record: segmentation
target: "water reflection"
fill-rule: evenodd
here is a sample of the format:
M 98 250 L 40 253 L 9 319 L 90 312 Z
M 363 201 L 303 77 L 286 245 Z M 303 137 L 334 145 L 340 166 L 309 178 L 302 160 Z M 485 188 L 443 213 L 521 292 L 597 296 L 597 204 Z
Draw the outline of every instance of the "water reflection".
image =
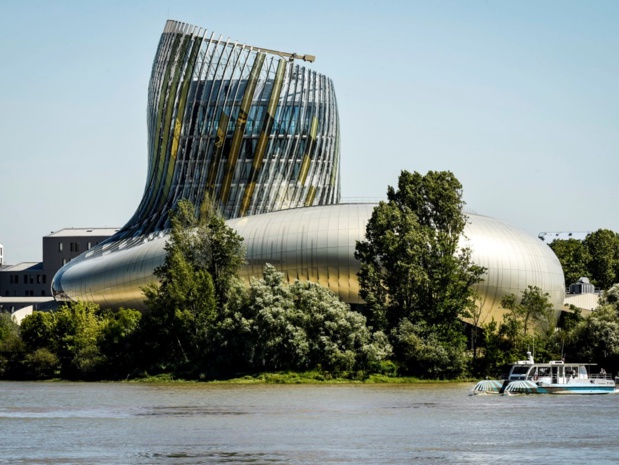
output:
M 469 396 L 471 384 L 418 385 L 301 385 L 297 386 L 147 385 L 120 383 L 0 383 L 0 463 L 79 464 L 280 464 L 357 464 L 450 463 L 454 464 L 503 463 L 567 464 L 580 462 L 602 464 L 616 463 L 619 456 L 619 421 L 616 414 L 619 396 L 525 396 L 521 397 Z

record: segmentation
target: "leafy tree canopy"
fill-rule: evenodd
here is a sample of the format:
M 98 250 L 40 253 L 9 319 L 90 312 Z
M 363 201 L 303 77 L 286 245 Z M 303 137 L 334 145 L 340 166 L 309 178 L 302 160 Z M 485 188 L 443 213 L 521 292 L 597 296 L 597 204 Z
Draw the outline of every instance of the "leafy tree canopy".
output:
M 528 335 L 533 323 L 537 323 L 537 329 L 549 332 L 554 328 L 554 307 L 550 300 L 550 296 L 547 292 L 543 292 L 539 287 L 529 285 L 522 293 L 522 297 L 518 303 L 517 297 L 513 294 L 504 295 L 501 301 L 501 306 L 510 311 L 507 318 L 518 320 L 522 323 L 523 336 Z
M 253 281 L 250 287 L 248 307 L 256 342 L 252 363 L 257 370 L 312 369 L 319 367 L 326 370 L 337 372 L 368 369 L 385 359 L 391 354 L 391 347 L 382 333 L 371 334 L 365 323 L 365 317 L 353 311 L 330 290 L 312 283 L 296 282 L 290 286 L 284 282 L 282 273 L 277 272 L 272 265 L 266 264 L 262 279 Z
M 450 171 L 429 172 L 424 176 L 416 172 L 402 171 L 396 189 L 389 187 L 387 192 L 388 202 L 382 202 L 375 208 L 366 228 L 366 239 L 357 243 L 355 257 L 362 263 L 359 275 L 360 295 L 367 302 L 369 323 L 377 329 L 391 331 L 399 325 L 401 320 L 406 319 L 414 324 L 426 326 L 441 338 L 449 338 L 452 330 L 458 327 L 460 319 L 474 303 L 473 285 L 481 281 L 485 270 L 471 262 L 471 250 L 460 245 L 467 219 L 463 211 L 462 185 Z
M 564 273 L 566 287 L 576 282 L 582 277 L 591 277 L 588 268 L 589 256 L 588 251 L 584 244 L 581 240 L 571 238 L 566 240 L 555 240 L 549 244 L 550 247 L 556 255 L 560 262 Z
M 166 254 L 164 264 L 154 271 L 160 283 L 153 283 L 144 289 L 150 312 L 145 317 L 144 325 L 148 336 L 147 340 L 146 365 L 157 371 L 182 371 L 189 375 L 210 365 L 218 318 L 230 297 L 231 290 L 238 271 L 244 260 L 243 255 L 242 238 L 233 230 L 227 226 L 209 198 L 206 197 L 197 214 L 194 206 L 188 200 L 181 200 L 172 214 L 170 239 L 165 248 Z
M 607 229 L 600 229 L 587 235 L 583 242 L 575 239 L 561 240 L 556 240 L 549 244 L 557 256 L 564 271 L 566 286 L 576 282 L 581 277 L 588 277 L 594 285 L 604 290 L 609 288 L 619 280 L 619 234 Z

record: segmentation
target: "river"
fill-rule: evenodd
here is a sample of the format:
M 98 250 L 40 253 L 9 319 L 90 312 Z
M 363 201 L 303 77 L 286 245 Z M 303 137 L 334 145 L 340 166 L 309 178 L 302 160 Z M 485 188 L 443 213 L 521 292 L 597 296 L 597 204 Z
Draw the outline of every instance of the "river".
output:
M 31 382 L 0 382 L 0 463 L 21 464 L 334 464 L 578 464 L 619 464 L 619 395 L 583 396 L 470 396 L 472 384 L 340 385 L 239 385 Z

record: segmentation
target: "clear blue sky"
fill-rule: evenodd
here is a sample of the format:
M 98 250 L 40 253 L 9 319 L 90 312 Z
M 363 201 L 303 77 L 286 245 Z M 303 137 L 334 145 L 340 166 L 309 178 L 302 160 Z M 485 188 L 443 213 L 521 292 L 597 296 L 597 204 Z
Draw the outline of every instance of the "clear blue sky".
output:
M 312 68 L 333 78 L 337 92 L 342 132 L 342 193 L 344 197 L 383 197 L 387 186 L 395 184 L 400 171 L 452 170 L 462 183 L 468 206 L 478 212 L 504 220 L 534 235 L 542 231 L 588 231 L 600 228 L 619 229 L 619 1 L 413 1 L 315 1 L 311 2 L 170 0 L 140 1 L 55 1 L 5 0 L 0 3 L 0 237 L 7 263 L 41 260 L 41 236 L 66 227 L 120 227 L 131 217 L 141 198 L 146 176 L 146 98 L 151 66 L 166 18 L 184 21 L 251 45 L 318 56 Z

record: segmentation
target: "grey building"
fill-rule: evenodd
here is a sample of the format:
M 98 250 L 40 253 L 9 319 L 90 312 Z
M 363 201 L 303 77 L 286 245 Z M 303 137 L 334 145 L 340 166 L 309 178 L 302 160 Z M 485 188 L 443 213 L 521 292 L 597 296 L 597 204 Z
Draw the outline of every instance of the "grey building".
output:
M 39 262 L 24 262 L 13 265 L 4 264 L 3 258 L 3 249 L 0 245 L 0 277 L 0 309 L 7 311 L 13 311 L 29 305 L 40 307 L 53 300 L 51 290 L 52 278 L 61 267 L 84 252 L 90 249 L 111 236 L 119 229 L 116 228 L 66 228 L 49 234 L 42 238 L 42 248 L 43 260 Z

